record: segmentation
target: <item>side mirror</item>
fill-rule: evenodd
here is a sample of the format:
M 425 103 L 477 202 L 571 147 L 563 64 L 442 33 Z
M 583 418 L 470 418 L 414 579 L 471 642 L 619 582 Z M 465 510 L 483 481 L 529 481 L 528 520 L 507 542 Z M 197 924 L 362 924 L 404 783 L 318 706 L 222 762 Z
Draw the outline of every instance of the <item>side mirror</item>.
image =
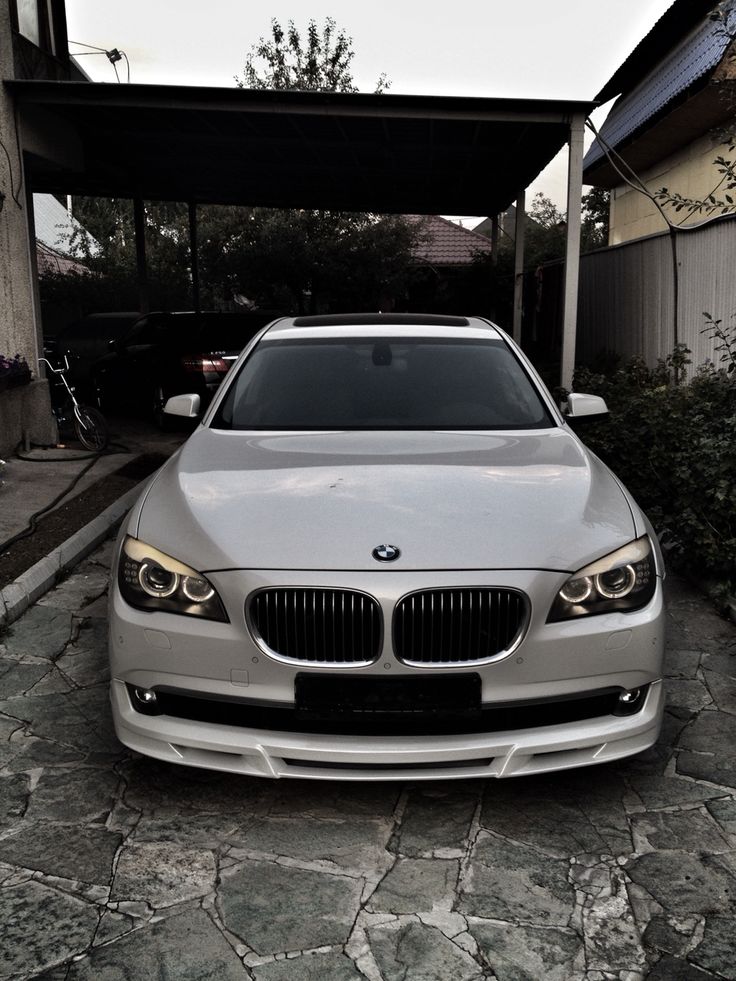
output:
M 171 415 L 189 418 L 197 418 L 200 414 L 200 406 L 201 400 L 199 394 L 184 394 L 170 397 L 167 401 L 164 407 L 164 413 Z
M 584 417 L 600 417 L 608 414 L 608 409 L 604 399 L 598 396 L 580 393 L 570 393 L 567 398 L 567 406 L 563 413 L 568 420 L 574 420 Z

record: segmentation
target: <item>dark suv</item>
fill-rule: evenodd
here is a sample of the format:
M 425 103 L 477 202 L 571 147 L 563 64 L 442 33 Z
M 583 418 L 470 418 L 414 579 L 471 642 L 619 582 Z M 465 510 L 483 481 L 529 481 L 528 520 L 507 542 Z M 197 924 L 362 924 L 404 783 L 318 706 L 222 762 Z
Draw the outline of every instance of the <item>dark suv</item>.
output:
M 161 426 L 164 422 L 163 407 L 169 396 L 184 393 L 199 393 L 205 408 L 234 360 L 258 331 L 278 315 L 270 311 L 228 313 L 187 311 L 183 312 L 154 312 L 139 316 L 120 339 L 111 342 L 109 351 L 92 365 L 91 378 L 100 406 L 106 411 L 126 411 L 152 415 Z

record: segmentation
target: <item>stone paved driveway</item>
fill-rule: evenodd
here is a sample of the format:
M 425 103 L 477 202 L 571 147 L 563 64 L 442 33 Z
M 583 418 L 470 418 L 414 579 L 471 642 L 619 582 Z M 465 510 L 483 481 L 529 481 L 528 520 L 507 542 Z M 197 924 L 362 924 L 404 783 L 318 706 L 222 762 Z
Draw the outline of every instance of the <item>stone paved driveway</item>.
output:
M 108 544 L 0 637 L 0 978 L 133 979 L 291 981 L 523 981 L 736 978 L 736 631 L 677 581 L 670 585 L 669 706 L 663 737 L 657 749 L 626 763 L 542 778 L 435 783 L 357 784 L 260 781 L 169 766 L 133 756 L 117 744 L 109 723 L 105 645 Z

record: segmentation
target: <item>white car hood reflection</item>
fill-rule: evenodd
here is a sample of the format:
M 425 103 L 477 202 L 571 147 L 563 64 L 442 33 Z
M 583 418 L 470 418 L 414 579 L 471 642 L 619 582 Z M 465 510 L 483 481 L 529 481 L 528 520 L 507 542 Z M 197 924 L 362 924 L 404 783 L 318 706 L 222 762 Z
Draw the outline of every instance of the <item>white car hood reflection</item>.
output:
M 144 502 L 137 536 L 203 572 L 236 568 L 314 570 L 543 569 L 572 571 L 631 540 L 635 533 L 633 518 L 624 494 L 610 472 L 569 433 L 559 429 L 505 433 L 425 432 L 246 433 L 199 429 L 163 468 Z M 371 554 L 381 543 L 396 546 L 402 553 L 395 562 L 379 563 Z

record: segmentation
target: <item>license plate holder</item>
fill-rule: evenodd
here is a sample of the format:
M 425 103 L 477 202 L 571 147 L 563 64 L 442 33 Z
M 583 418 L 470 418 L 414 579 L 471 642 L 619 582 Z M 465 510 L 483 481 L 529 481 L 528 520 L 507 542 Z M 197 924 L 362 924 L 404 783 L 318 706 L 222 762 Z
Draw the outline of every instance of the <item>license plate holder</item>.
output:
M 481 713 L 481 679 L 478 673 L 448 675 L 402 676 L 390 678 L 332 674 L 320 676 L 298 672 L 295 679 L 295 709 L 304 720 L 348 715 L 366 717 L 398 718 L 402 717 L 465 718 L 479 717 Z

